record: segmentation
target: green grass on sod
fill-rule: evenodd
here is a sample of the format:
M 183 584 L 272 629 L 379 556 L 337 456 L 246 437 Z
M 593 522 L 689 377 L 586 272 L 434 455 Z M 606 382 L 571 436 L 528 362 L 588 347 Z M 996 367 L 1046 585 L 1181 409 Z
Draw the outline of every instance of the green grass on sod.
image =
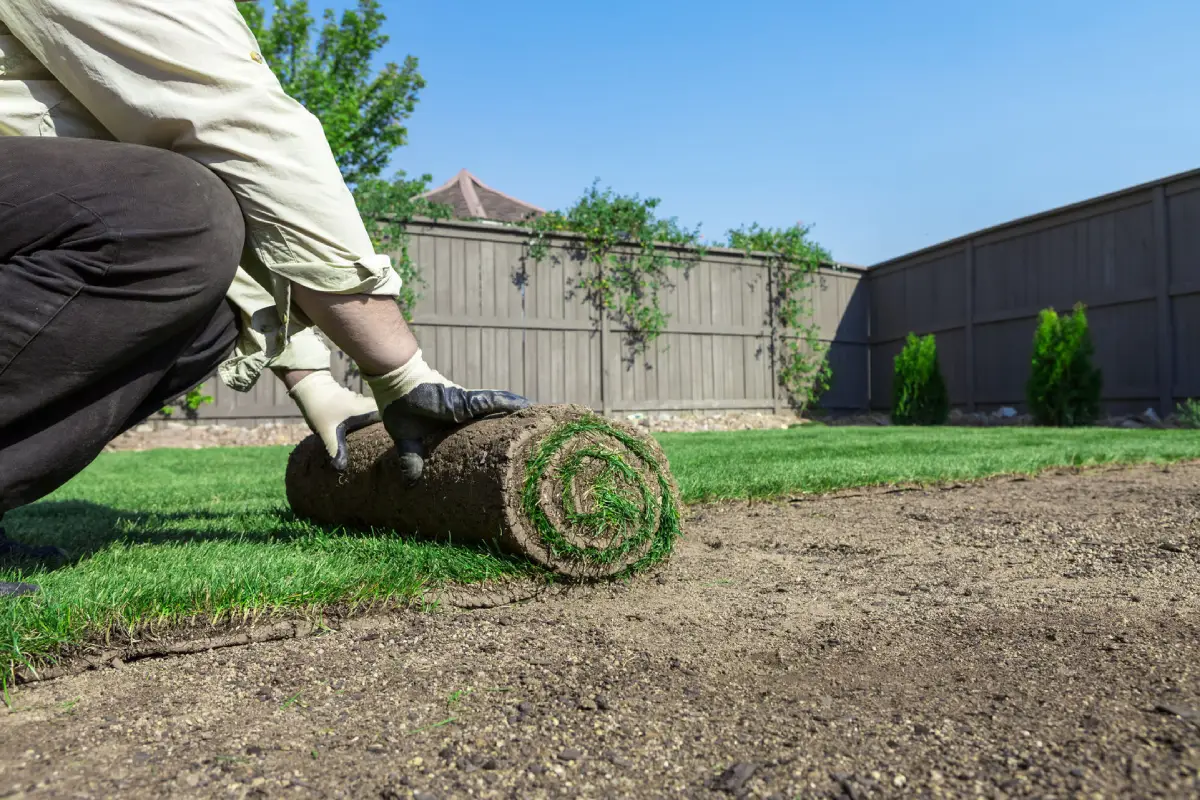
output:
M 0 568 L 0 580 L 35 582 L 44 588 L 38 595 L 0 601 L 0 680 L 9 664 L 50 657 L 61 647 L 111 632 L 121 636 L 149 624 L 197 618 L 205 622 L 273 612 L 411 599 L 428 586 L 535 574 L 528 564 L 476 550 L 442 544 L 406 542 L 387 532 L 367 533 L 323 529 L 292 518 L 285 505 L 283 480 L 288 448 L 249 448 L 106 454 L 80 476 L 46 500 L 11 513 L 4 522 L 14 538 L 64 547 L 76 558 L 70 565 L 47 572 Z M 784 431 L 661 435 L 685 501 L 773 497 L 870 485 L 971 479 L 1000 474 L 1031 473 L 1053 466 L 1200 460 L 1200 431 L 1097 430 L 828 428 L 815 426 Z

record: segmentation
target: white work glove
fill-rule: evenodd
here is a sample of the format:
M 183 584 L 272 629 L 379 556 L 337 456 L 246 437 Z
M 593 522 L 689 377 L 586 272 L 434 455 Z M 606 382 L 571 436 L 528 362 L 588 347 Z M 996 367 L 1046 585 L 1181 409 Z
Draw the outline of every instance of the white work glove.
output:
M 340 472 L 345 470 L 348 464 L 347 434 L 381 421 L 376 402 L 345 387 L 336 381 L 328 370 L 317 371 L 298 382 L 288 394 L 298 405 L 309 427 L 323 442 L 333 467 Z
M 400 368 L 381 376 L 364 376 L 382 413 L 383 424 L 397 446 L 406 479 L 414 483 L 422 475 L 425 455 L 422 439 L 442 430 L 483 418 L 514 413 L 531 405 L 527 399 L 511 392 L 496 390 L 466 390 L 427 365 L 419 350 L 410 361 Z

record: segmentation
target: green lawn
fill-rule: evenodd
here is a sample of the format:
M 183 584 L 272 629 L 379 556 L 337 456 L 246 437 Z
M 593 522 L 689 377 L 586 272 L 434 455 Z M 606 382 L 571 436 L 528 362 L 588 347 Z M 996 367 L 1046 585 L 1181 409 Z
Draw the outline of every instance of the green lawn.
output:
M 528 565 L 479 551 L 428 543 L 406 542 L 387 532 L 328 531 L 290 518 L 282 489 L 287 447 L 106 454 L 78 478 L 45 501 L 11 513 L 5 521 L 12 537 L 62 546 L 74 556 L 73 564 L 48 572 L 0 568 L 0 580 L 26 580 L 42 585 L 40 595 L 0 601 L 0 664 L 52 655 L 58 648 L 107 631 L 120 633 L 149 622 L 215 618 L 412 598 L 425 586 L 533 573 Z M 971 479 L 999 474 L 1030 473 L 1052 466 L 1200 459 L 1200 431 L 1096 430 L 831 428 L 814 426 L 790 430 L 660 435 L 687 502 L 745 497 L 766 498 L 868 485 Z
M 736 498 L 768 498 L 800 493 L 819 493 L 864 486 L 976 479 L 1003 474 L 1032 474 L 1050 467 L 1180 461 L 1200 458 L 1200 430 L 1130 430 L 1103 428 L 1063 429 L 1016 428 L 861 428 L 815 426 L 789 430 L 660 435 L 687 502 Z

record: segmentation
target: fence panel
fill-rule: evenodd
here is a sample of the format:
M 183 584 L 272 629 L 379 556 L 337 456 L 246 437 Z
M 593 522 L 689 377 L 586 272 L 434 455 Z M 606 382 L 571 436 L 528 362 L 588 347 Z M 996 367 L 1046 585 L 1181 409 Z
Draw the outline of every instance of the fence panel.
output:
M 1200 299 L 1200 171 L 1182 174 L 985 230 L 881 264 L 867 272 L 871 299 L 871 406 L 889 408 L 892 360 L 908 332 L 936 334 L 953 404 L 984 409 L 1022 405 L 1038 311 L 1049 306 L 1063 313 L 1079 301 L 1087 305 L 1099 365 L 1104 372 L 1104 403 L 1114 412 L 1154 408 L 1168 414 L 1179 399 L 1200 394 L 1200 357 L 1195 353 Z
M 463 385 L 511 388 L 540 403 L 578 403 L 607 413 L 708 410 L 771 410 L 786 404 L 776 385 L 770 358 L 770 269 L 761 257 L 715 249 L 674 276 L 660 303 L 669 316 L 667 331 L 642 354 L 634 354 L 617 322 L 599 326 L 597 313 L 577 289 L 579 279 L 595 268 L 577 251 L 573 237 L 556 237 L 548 257 L 536 263 L 527 258 L 527 233 L 512 227 L 456 222 L 419 222 L 410 227 L 409 253 L 420 266 L 424 283 L 412 323 L 427 360 L 451 379 Z M 833 384 L 822 403 L 834 409 L 861 409 L 867 406 L 870 309 L 860 268 L 823 269 L 812 290 L 815 318 L 834 370 Z M 244 418 L 297 419 L 300 413 L 279 382 L 267 375 L 250 394 L 232 392 L 214 380 L 205 385 L 217 402 L 200 410 L 202 419 L 234 421 Z M 363 389 L 345 356 L 334 352 L 335 374 L 356 389 Z

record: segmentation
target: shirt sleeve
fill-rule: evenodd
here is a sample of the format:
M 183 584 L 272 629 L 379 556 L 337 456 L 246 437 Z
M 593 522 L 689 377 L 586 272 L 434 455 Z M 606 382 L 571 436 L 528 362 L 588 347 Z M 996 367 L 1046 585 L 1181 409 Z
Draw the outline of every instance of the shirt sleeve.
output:
M 401 282 L 386 254 L 377 254 L 327 142 L 320 121 L 286 93 L 260 55 L 255 38 L 231 0 L 6 0 L 0 4 L 0 20 L 83 106 L 119 141 L 169 149 L 201 162 L 225 180 L 240 204 L 247 224 L 247 256 L 271 272 L 272 290 L 286 327 L 291 322 L 291 282 L 322 292 L 398 296 Z
M 218 374 L 225 385 L 240 392 L 249 392 L 267 368 L 290 370 L 315 371 L 330 369 L 332 354 L 313 327 L 303 326 L 294 321 L 289 329 L 284 326 L 272 294 L 243 267 L 239 267 L 226 296 L 239 317 L 239 337 L 232 355 L 219 365 Z

